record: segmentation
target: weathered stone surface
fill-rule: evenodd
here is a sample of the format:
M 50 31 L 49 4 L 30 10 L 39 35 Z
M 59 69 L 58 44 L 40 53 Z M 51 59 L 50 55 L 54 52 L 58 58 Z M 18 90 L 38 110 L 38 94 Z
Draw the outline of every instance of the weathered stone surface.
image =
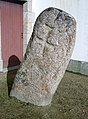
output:
M 18 99 L 25 102 L 29 102 L 36 105 L 40 106 L 44 106 L 50 104 L 53 96 L 63 76 L 69 62 L 73 49 L 75 41 L 75 37 L 76 23 L 74 18 L 67 13 L 61 10 L 54 8 L 49 8 L 45 10 L 40 14 L 35 23 L 34 29 L 31 37 L 23 60 L 20 68 L 18 71 L 14 81 L 14 84 L 10 94 L 11 96 L 15 96 Z

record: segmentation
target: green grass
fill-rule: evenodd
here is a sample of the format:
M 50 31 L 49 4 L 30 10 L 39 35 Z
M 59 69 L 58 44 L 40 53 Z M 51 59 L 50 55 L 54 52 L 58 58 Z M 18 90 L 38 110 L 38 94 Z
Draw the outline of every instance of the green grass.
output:
M 66 72 L 64 77 L 59 86 L 53 98 L 51 105 L 43 107 L 41 107 L 35 106 L 29 103 L 24 103 L 14 98 L 9 98 L 8 95 L 7 81 L 7 77 L 6 74 L 2 75 L 1 73 L 0 76 L 0 119 L 88 119 L 88 77 L 82 75 Z M 13 78 L 14 72 L 11 72 L 10 75 L 10 80 Z

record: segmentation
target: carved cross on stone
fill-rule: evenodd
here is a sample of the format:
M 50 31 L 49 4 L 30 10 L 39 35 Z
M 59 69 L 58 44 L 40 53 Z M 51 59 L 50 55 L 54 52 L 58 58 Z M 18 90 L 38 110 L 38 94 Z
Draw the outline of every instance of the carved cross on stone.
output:
M 21 64 L 20 68 L 17 73 L 15 78 L 14 82 L 10 95 L 15 97 L 20 100 L 24 102 L 29 102 L 35 105 L 42 106 L 44 106 L 50 104 L 52 100 L 52 98 L 64 74 L 70 59 L 73 49 L 75 42 L 76 26 L 76 22 L 74 18 L 70 15 L 64 11 L 54 8 L 51 7 L 44 10 L 38 17 L 35 23 L 32 35 L 28 44 L 26 52 L 23 60 Z

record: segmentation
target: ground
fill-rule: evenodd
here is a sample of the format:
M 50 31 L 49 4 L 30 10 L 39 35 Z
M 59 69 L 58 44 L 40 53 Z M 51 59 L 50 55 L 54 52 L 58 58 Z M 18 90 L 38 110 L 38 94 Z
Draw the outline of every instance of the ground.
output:
M 66 72 L 53 98 L 51 105 L 43 107 L 41 107 L 35 106 L 29 103 L 24 103 L 14 98 L 9 97 L 8 94 L 9 93 L 8 88 L 8 84 L 11 85 L 11 81 L 12 81 L 14 77 L 16 72 L 14 71 L 15 72 L 10 72 L 2 74 L 1 72 L 0 77 L 0 119 L 88 119 L 88 77 L 86 76 L 81 75 L 68 72 Z

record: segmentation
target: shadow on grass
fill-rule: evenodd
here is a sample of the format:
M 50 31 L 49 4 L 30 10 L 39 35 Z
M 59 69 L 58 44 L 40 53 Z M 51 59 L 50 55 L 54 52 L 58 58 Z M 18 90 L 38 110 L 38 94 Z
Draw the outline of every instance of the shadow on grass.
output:
M 15 75 L 16 77 L 17 70 L 11 70 L 12 67 L 20 65 L 21 62 L 17 56 L 13 55 L 11 56 L 10 57 L 8 61 L 8 68 L 7 66 L 8 70 L 7 75 L 7 79 L 8 93 L 9 98 L 10 96 L 10 92 L 12 88 L 12 84 L 13 86 Z

